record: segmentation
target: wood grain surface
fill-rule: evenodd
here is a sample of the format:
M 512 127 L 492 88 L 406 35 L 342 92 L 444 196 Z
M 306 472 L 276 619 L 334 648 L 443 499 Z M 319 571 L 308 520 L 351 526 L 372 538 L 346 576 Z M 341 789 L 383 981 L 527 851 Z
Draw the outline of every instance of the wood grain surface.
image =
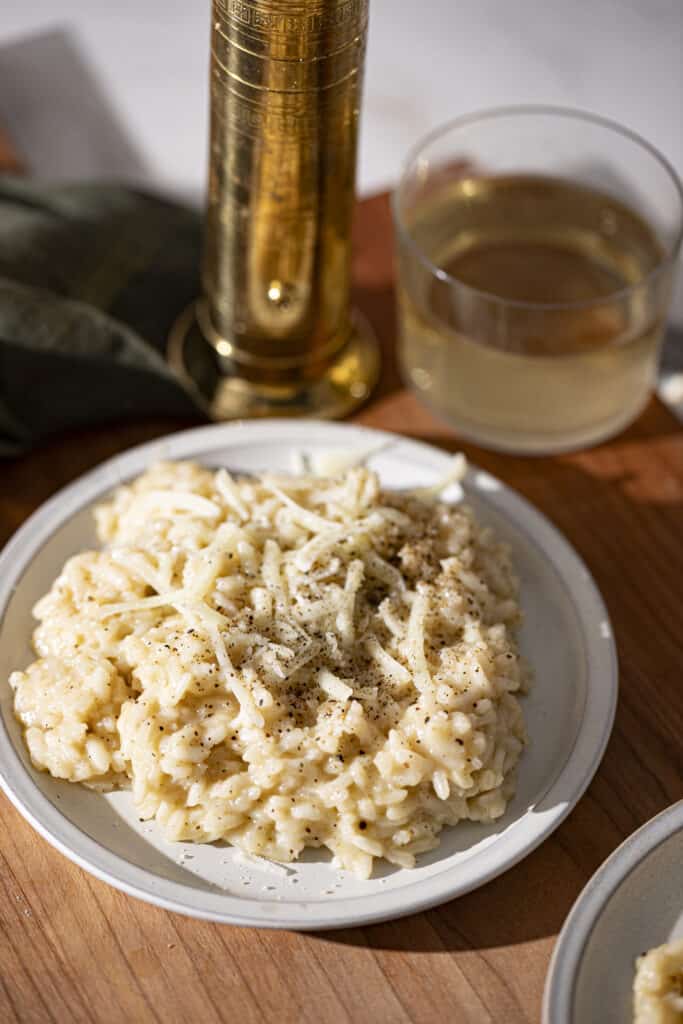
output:
M 525 459 L 491 454 L 459 442 L 449 429 L 432 418 L 402 388 L 395 365 L 390 216 L 385 196 L 361 203 L 357 222 L 355 269 L 358 302 L 373 323 L 385 349 L 381 388 L 355 421 L 420 438 L 449 450 L 459 449 L 530 499 L 562 530 L 590 566 L 609 606 L 619 646 L 621 691 L 615 729 L 603 762 L 585 797 L 550 839 L 513 869 L 482 888 L 434 910 L 389 924 L 317 934 L 238 929 L 188 919 L 129 898 L 75 867 L 37 835 L 2 796 L 0 804 L 0 1021 L 38 1024 L 45 1022 L 203 1022 L 352 1024 L 514 1024 L 539 1021 L 544 980 L 553 944 L 569 909 L 589 877 L 621 840 L 653 815 L 683 796 L 682 768 L 683 700 L 680 681 L 683 586 L 683 437 L 679 423 L 654 400 L 635 425 L 617 439 L 592 451 L 552 458 Z M 54 491 L 111 454 L 190 423 L 156 421 L 118 424 L 59 437 L 27 457 L 0 465 L 0 544 Z

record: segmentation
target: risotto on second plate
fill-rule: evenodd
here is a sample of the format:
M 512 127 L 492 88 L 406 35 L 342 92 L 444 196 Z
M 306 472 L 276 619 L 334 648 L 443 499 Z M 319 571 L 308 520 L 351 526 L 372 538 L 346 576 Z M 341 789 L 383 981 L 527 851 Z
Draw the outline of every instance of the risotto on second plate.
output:
M 680 1024 L 683 1019 L 683 938 L 652 949 L 638 958 L 636 965 L 636 975 L 634 981 L 634 1024 Z
M 358 466 L 333 479 L 266 475 L 242 479 L 187 463 L 158 464 L 95 511 L 102 548 L 73 556 L 34 612 L 40 623 L 33 637 L 38 660 L 10 677 L 17 712 L 34 765 L 56 777 L 101 788 L 130 787 L 138 815 L 161 823 L 169 840 L 208 842 L 223 839 L 248 852 L 278 861 L 294 861 L 306 847 L 327 847 L 338 866 L 368 878 L 375 857 L 411 868 L 417 855 L 436 846 L 441 829 L 463 819 L 486 822 L 501 816 L 514 787 L 514 769 L 526 738 L 517 694 L 528 680 L 515 640 L 521 611 L 508 551 L 466 506 L 443 503 L 432 494 L 382 491 L 376 474 Z

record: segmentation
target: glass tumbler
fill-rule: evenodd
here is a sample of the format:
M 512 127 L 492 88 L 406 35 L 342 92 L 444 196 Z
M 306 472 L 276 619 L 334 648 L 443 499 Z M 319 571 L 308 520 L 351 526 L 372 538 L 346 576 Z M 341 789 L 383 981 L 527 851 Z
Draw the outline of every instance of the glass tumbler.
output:
M 534 454 L 569 450 L 592 445 L 622 430 L 639 415 L 652 392 L 683 228 L 683 190 L 674 169 L 653 147 L 628 130 L 595 116 L 556 108 L 518 106 L 461 118 L 432 133 L 411 152 L 392 202 L 397 251 L 400 357 L 404 378 L 421 400 L 464 438 L 497 450 Z

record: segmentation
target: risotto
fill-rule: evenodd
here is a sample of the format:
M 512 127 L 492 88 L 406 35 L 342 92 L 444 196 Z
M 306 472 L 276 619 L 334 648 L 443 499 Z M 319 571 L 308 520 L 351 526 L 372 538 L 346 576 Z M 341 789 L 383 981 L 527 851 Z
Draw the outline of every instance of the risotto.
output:
M 650 950 L 637 960 L 634 984 L 634 1024 L 679 1024 L 683 1019 L 683 938 Z
M 526 739 L 518 693 L 525 690 L 528 674 L 517 648 L 518 590 L 508 551 L 466 506 L 443 503 L 432 492 L 383 492 L 374 473 L 359 466 L 328 480 L 310 476 L 240 478 L 187 463 L 158 464 L 94 511 L 102 548 L 71 557 L 50 591 L 36 606 L 35 662 L 10 676 L 15 708 L 33 764 L 56 777 L 102 789 L 130 787 L 139 818 L 157 820 L 170 840 L 204 842 L 224 840 L 247 852 L 277 861 L 294 861 L 306 847 L 326 847 L 339 867 L 368 878 L 376 857 L 411 868 L 417 855 L 438 845 L 441 828 L 464 820 L 488 822 L 502 815 L 514 788 L 514 770 Z

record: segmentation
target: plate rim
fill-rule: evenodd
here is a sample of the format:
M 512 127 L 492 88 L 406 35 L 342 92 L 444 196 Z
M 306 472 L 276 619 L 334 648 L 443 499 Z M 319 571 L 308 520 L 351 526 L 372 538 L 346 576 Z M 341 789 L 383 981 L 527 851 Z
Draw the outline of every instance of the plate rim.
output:
M 542 1009 L 542 1024 L 571 1024 L 577 979 L 586 947 L 603 912 L 621 885 L 646 858 L 673 835 L 683 829 L 683 798 L 664 809 L 644 823 L 621 842 L 594 872 L 575 900 L 555 943 L 545 981 Z
M 538 531 L 553 545 L 555 571 L 560 555 L 570 560 L 583 579 L 583 603 L 589 601 L 608 628 L 606 678 L 591 687 L 589 662 L 585 705 L 574 745 L 550 787 L 541 793 L 533 811 L 526 811 L 508 825 L 510 829 L 548 803 L 556 789 L 570 789 L 565 799 L 543 809 L 532 833 L 518 842 L 517 848 L 472 879 L 457 883 L 448 869 L 412 884 L 425 890 L 418 898 L 401 898 L 394 889 L 330 902 L 304 903 L 294 914 L 280 911 L 286 904 L 271 904 L 267 914 L 250 911 L 247 905 L 237 913 L 193 907 L 191 898 L 179 898 L 186 888 L 180 883 L 161 877 L 120 857 L 72 823 L 38 787 L 18 755 L 0 716 L 0 787 L 20 813 L 39 834 L 77 866 L 131 896 L 175 912 L 220 923 L 262 927 L 314 930 L 365 925 L 412 914 L 465 894 L 503 873 L 527 856 L 557 828 L 581 798 L 598 769 L 612 731 L 618 694 L 618 664 L 614 634 L 606 605 L 592 574 L 568 540 L 543 513 L 500 479 L 472 464 L 469 471 L 498 485 L 486 492 L 486 500 L 518 526 L 520 515 L 533 524 L 532 540 L 539 546 Z M 449 460 L 451 454 L 424 441 L 357 424 L 275 418 L 208 425 L 170 434 L 133 447 L 102 462 L 53 494 L 19 527 L 0 553 L 0 626 L 14 588 L 56 529 L 64 525 L 77 511 L 101 496 L 103 489 L 117 486 L 157 459 L 206 458 L 209 453 L 201 444 L 207 441 L 211 450 L 282 439 L 286 432 L 292 448 L 322 434 L 355 436 L 374 452 L 395 443 L 413 450 L 423 464 Z M 598 725 L 588 713 L 590 699 L 600 699 L 604 711 Z M 583 636 L 587 640 L 584 622 L 573 590 L 572 601 Z M 325 907 L 339 909 L 325 914 Z

